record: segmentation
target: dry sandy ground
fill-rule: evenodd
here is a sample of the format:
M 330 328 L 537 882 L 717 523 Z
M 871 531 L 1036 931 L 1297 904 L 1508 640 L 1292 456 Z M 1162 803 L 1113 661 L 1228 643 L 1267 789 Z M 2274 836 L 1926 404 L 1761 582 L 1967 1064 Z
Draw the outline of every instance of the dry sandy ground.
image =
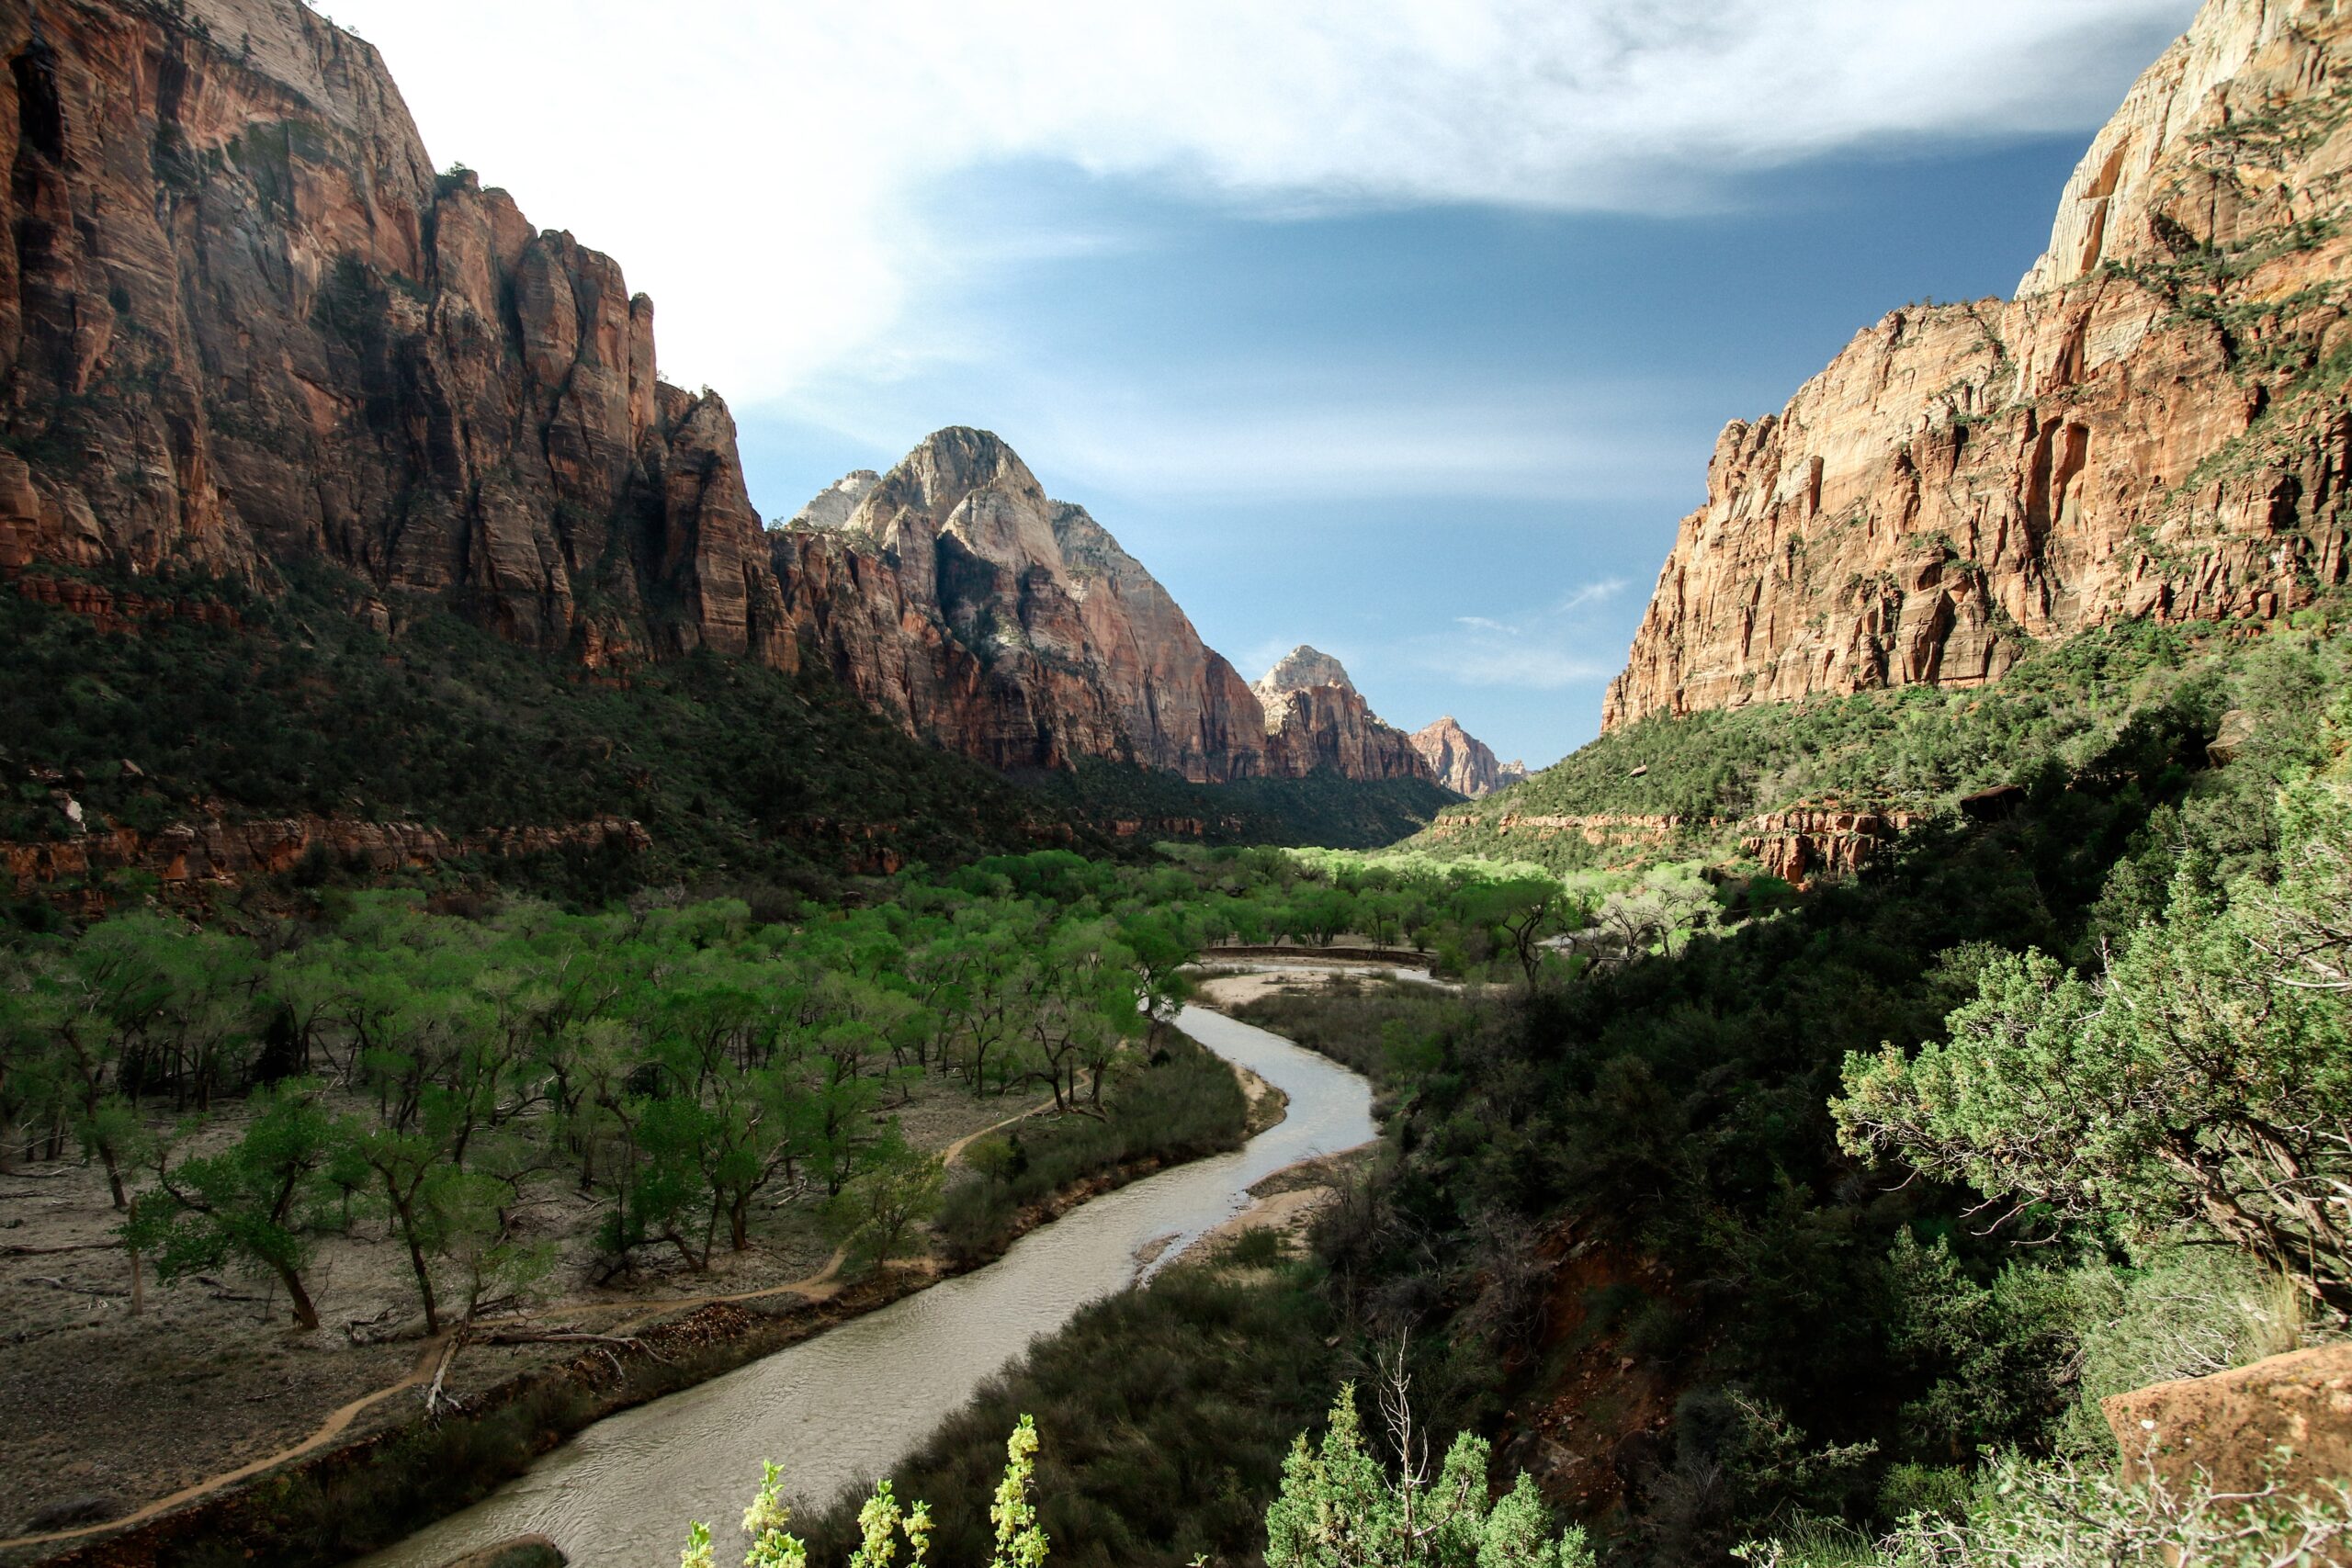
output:
M 353 1236 L 324 1239 L 306 1277 L 323 1325 L 312 1334 L 293 1330 L 281 1293 L 266 1281 L 232 1271 L 147 1288 L 144 1314 L 131 1315 L 128 1258 L 109 1244 L 118 1220 L 98 1169 L 71 1164 L 0 1172 L 0 1538 L 110 1517 L 300 1441 L 342 1407 L 396 1383 L 430 1357 L 407 1256 L 377 1219 L 362 1220 Z M 637 1279 L 598 1288 L 591 1280 L 592 1240 L 599 1212 L 556 1181 L 529 1218 L 531 1235 L 554 1247 L 556 1261 L 529 1315 L 537 1325 L 606 1328 L 684 1300 L 781 1287 L 822 1273 L 831 1254 L 813 1197 L 758 1211 L 749 1251 L 728 1254 L 722 1232 L 710 1273 L 694 1274 L 674 1256 L 650 1258 Z M 914 1101 L 895 1111 L 910 1142 L 944 1149 L 1027 1108 L 1024 1101 L 974 1098 L 936 1081 L 916 1086 Z M 569 1359 L 577 1347 L 469 1345 L 448 1371 L 448 1389 L 461 1397 L 532 1365 Z M 345 1430 L 360 1435 L 413 1416 L 422 1382 L 356 1411 Z M 345 1325 L 373 1321 L 402 1332 L 389 1343 L 356 1344 Z M 235 1134 L 227 1117 L 218 1137 Z

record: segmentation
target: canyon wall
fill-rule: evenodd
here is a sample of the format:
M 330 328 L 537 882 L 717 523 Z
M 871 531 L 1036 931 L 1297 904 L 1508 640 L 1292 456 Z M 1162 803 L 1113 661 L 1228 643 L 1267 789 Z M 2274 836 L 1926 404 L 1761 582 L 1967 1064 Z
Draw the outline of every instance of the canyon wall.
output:
M 709 648 L 790 667 L 796 653 L 741 476 L 725 403 L 657 380 L 651 302 L 629 292 L 614 261 L 527 222 L 511 199 L 461 173 L 437 175 L 375 51 L 288 0 L 201 0 L 187 9 L 110 0 L 45 0 L 0 8 L 0 162 L 8 165 L 7 243 L 0 245 L 0 570 L 50 564 L 147 575 L 189 570 L 269 587 L 285 563 L 322 556 L 388 589 L 448 593 L 505 636 L 597 663 Z
M 1081 509 L 1049 500 L 1019 458 L 984 432 L 941 431 L 888 475 L 853 474 L 773 533 L 750 505 L 727 404 L 658 378 L 652 301 L 629 290 L 616 262 L 527 221 L 511 197 L 459 168 L 437 175 L 378 52 L 292 0 L 20 0 L 0 7 L 0 163 L 7 167 L 0 244 L 0 578 L 62 604 L 144 603 L 94 580 L 205 575 L 274 592 L 302 561 L 324 560 L 374 585 L 370 618 L 397 631 L 401 594 L 433 594 L 514 640 L 616 671 L 705 649 L 789 671 L 813 657 L 913 733 L 1003 769 L 1048 769 L 1103 757 L 1216 782 L 1329 766 L 1361 778 L 1397 776 L 1389 750 L 1339 743 L 1350 716 L 1313 712 L 1318 739 L 1279 750 L 1246 682 L 1208 648 L 1162 587 Z
M 1970 687 L 1999 677 L 2031 643 L 2118 617 L 2275 618 L 2346 579 L 2346 485 L 2352 473 L 2352 331 L 2345 314 L 2352 232 L 2342 232 L 2352 154 L 2352 14 L 2325 0 L 2208 0 L 2190 29 L 2143 74 L 2068 184 L 2050 243 L 2012 299 L 1905 308 L 1863 332 L 1777 414 L 1725 428 L 1709 467 L 1706 504 L 1685 519 L 1603 717 L 1609 728 L 1660 714 L 1915 683 Z

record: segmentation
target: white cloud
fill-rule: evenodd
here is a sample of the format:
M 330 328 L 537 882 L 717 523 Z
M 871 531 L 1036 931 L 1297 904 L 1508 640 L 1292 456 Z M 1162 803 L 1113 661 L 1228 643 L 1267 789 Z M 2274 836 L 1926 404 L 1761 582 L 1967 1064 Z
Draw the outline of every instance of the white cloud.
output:
M 1838 150 L 2091 126 L 2112 106 L 2120 59 L 2138 64 L 2193 8 L 2182 0 L 1166 0 L 1146 6 L 1072 0 L 334 0 L 334 13 L 384 50 L 436 158 L 465 161 L 513 192 L 529 216 L 614 254 L 661 304 L 663 357 L 676 379 L 713 382 L 746 400 L 777 395 L 884 340 L 911 298 L 990 259 L 990 245 L 1093 247 L 1102 236 L 1014 237 L 939 231 L 922 209 L 924 184 L 977 166 L 1023 157 L 1178 183 L 1211 198 L 1295 209 L 1369 202 L 1498 202 L 1556 208 L 1666 209 L 1710 199 L 1742 172 Z

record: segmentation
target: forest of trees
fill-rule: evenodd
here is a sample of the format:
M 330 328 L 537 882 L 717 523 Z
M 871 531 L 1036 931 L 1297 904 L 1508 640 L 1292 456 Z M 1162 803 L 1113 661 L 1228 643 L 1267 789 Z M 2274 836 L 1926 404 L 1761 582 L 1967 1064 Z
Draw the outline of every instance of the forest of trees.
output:
M 599 1266 L 609 1275 L 654 1252 L 700 1272 L 718 1249 L 743 1250 L 754 1206 L 791 1193 L 830 1196 L 886 1254 L 942 1204 L 937 1163 L 906 1145 L 887 1118 L 915 1077 L 940 1077 L 983 1097 L 1044 1093 L 1067 1118 L 1107 1122 L 1102 1096 L 1131 1045 L 1182 999 L 1184 967 L 1218 940 L 1328 943 L 1348 932 L 1438 944 L 1454 964 L 1523 978 L 1573 959 L 1543 941 L 1582 923 L 1586 908 L 1548 879 L 1295 859 L 1279 851 L 1193 851 L 1149 867 L 1048 852 L 983 861 L 936 880 L 909 874 L 865 905 L 809 904 L 763 923 L 741 901 L 662 902 L 590 914 L 524 898 L 438 913 L 415 891 L 322 892 L 306 911 L 240 931 L 133 909 L 74 931 L 21 934 L 0 953 L 0 1134 L 8 1154 L 52 1160 L 78 1150 L 104 1168 L 130 1252 L 164 1280 L 233 1263 L 272 1281 L 304 1327 L 319 1321 L 306 1269 L 318 1235 L 379 1222 L 406 1250 L 426 1332 L 530 1286 L 549 1260 L 514 1224 L 531 1194 L 559 1182 L 600 1202 Z M 1130 1128 L 1075 1131 L 1018 1182 L 952 1193 L 939 1228 L 952 1248 L 985 1250 L 1023 1195 L 1136 1152 Z M 1138 1091 L 1159 1134 L 1193 1148 L 1208 1134 L 1171 1089 Z
M 1461 994 L 1387 982 L 1252 1001 L 1241 1015 L 1372 1073 L 1385 1113 L 1383 1152 L 1363 1186 L 1329 1212 L 1309 1256 L 1231 1280 L 1176 1269 L 1140 1298 L 1091 1308 L 981 1398 L 974 1423 L 1031 1410 L 1048 1437 L 1042 1509 L 1069 1561 L 1170 1564 L 1264 1551 L 1264 1525 L 1227 1500 L 1278 1496 L 1285 1450 L 1341 1380 L 1369 1378 L 1402 1340 L 1427 1427 L 1494 1435 L 1498 1489 L 1541 1448 L 1527 1422 L 1569 1365 L 1594 1364 L 1602 1390 L 1577 1417 L 1607 1426 L 1618 1386 L 1654 1390 L 1662 1420 L 1617 1431 L 1603 1451 L 1606 1499 L 1583 1516 L 1602 1561 L 1646 1566 L 1750 1560 L 1799 1568 L 1887 1563 L 2018 1568 L 2145 1561 L 2176 1545 L 2211 1564 L 2316 1561 L 2352 1531 L 2352 1498 L 2320 1494 L 2245 1504 L 2124 1482 L 2100 1398 L 2341 1335 L 2352 1164 L 2351 932 L 2352 752 L 2345 638 L 2292 634 L 2104 706 L 2103 742 L 2032 772 L 2011 813 L 1991 821 L 1950 812 L 1871 869 L 1740 921 L 1629 882 L 1614 897 L 1671 910 L 1594 963 L 1554 944 L 1533 976 Z M 901 1483 L 936 1499 L 971 1497 L 977 1425 L 957 1419 L 901 1470 Z M 1618 1265 L 1563 1297 L 1555 1269 L 1566 1249 Z M 1146 1431 L 1159 1446 L 1148 1461 L 1102 1431 Z M 1250 1387 L 1270 1415 L 1243 1418 L 1233 1401 Z

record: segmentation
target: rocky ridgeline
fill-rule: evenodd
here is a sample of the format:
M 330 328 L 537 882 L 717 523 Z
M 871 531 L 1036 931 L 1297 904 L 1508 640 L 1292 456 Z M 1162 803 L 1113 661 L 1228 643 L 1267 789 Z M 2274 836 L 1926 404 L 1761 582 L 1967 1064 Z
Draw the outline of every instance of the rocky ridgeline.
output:
M 1261 711 L 1247 682 L 1203 640 L 1172 598 L 1083 508 L 1050 499 L 1023 460 L 993 434 L 954 427 L 933 434 L 886 476 L 852 474 L 820 495 L 795 522 L 766 537 L 793 639 L 816 653 L 864 700 L 921 734 L 1001 768 L 1058 767 L 1085 757 L 1118 758 L 1208 783 L 1264 776 L 1271 771 Z
M 1441 780 L 1409 736 L 1374 715 L 1338 660 L 1303 644 L 1285 656 L 1250 688 L 1262 711 L 1268 754 L 1267 770 L 1272 776 L 1301 777 L 1324 768 L 1352 778 Z
M 1685 519 L 1603 719 L 1611 728 L 1648 716 L 1912 683 L 1969 686 L 1998 678 L 2031 638 L 2063 636 L 2118 616 L 2269 619 L 2346 579 L 2346 479 L 2352 479 L 2352 324 L 2346 316 L 2352 231 L 2341 231 L 2352 151 L 2352 13 L 2322 0 L 2208 0 L 2189 30 L 2143 75 L 2067 186 L 2050 245 L 2012 299 L 1905 308 L 1865 331 L 1778 414 L 1725 428 L 1710 466 L 1706 505 Z
M 766 530 L 750 503 L 727 404 L 660 379 L 651 300 L 629 290 L 616 262 L 527 220 L 512 197 L 459 169 L 437 175 L 378 52 L 293 0 L 76 0 L 0 9 L 0 160 L 9 170 L 0 254 L 0 575 L 26 583 L 200 572 L 269 591 L 290 563 L 321 558 L 366 580 L 381 604 L 401 592 L 441 594 L 504 636 L 612 672 L 704 648 L 790 671 L 815 658 L 913 733 L 1002 768 L 1056 768 L 1085 757 L 1129 761 L 1209 783 L 1333 767 L 1353 777 L 1429 776 L 1417 754 L 1318 690 L 1272 727 L 1247 683 L 1202 640 L 1166 591 L 1080 508 L 1049 500 L 1017 456 L 985 432 L 943 430 L 887 475 L 851 474 L 780 530 Z M 127 626 L 153 612 L 106 590 L 52 587 L 48 595 Z
M 456 835 L 419 823 L 370 821 L 315 816 L 242 821 L 209 815 L 147 832 L 119 826 L 84 831 L 70 839 L 0 844 L 0 863 L 16 896 L 40 892 L 62 883 L 83 886 L 93 908 L 104 907 L 104 896 L 87 885 L 119 872 L 152 875 L 164 897 L 175 900 L 295 871 L 309 855 L 325 856 L 331 867 L 375 875 L 428 868 L 459 858 L 499 858 L 583 849 L 614 849 L 635 853 L 651 847 L 645 829 L 633 819 L 607 818 L 563 826 L 518 828 Z M 79 808 L 69 811 L 78 829 Z

